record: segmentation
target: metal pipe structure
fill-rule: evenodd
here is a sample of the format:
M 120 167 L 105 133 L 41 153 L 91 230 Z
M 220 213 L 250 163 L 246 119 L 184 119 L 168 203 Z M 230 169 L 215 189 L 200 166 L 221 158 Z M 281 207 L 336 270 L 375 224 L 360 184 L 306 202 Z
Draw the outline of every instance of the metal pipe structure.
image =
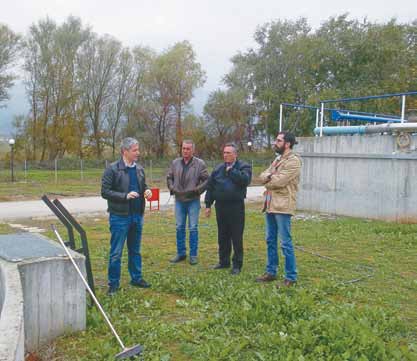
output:
M 282 129 L 282 124 L 283 108 L 283 104 L 280 104 L 280 109 L 279 124 L 279 130 L 281 133 Z
M 401 123 L 403 123 L 404 122 L 405 114 L 406 96 L 405 95 L 402 95 L 402 100 L 401 117 Z
M 352 110 L 344 109 L 332 108 L 324 107 L 325 112 L 326 111 L 338 111 L 352 113 L 363 115 L 382 117 L 387 117 L 401 120 L 400 116 L 388 114 L 375 113 L 367 112 Z M 321 109 L 320 106 L 312 106 L 303 104 L 287 103 L 283 103 L 281 104 L 285 107 L 290 107 L 300 109 L 309 109 L 314 110 Z
M 394 93 L 381 95 L 373 96 L 368 96 L 352 98 L 344 98 L 328 100 L 323 100 L 322 103 L 329 103 L 342 102 L 361 101 L 373 99 L 378 99 L 391 97 L 395 97 L 411 95 L 417 95 L 417 91 L 411 91 L 413 92 Z
M 336 135 L 351 134 L 365 134 L 382 133 L 405 132 L 417 132 L 417 123 L 384 123 L 386 124 L 374 125 L 346 126 L 320 127 L 314 128 L 314 134 Z
M 331 119 L 335 121 L 346 120 L 360 121 L 369 122 L 375 122 L 388 123 L 386 122 L 395 123 L 403 123 L 404 119 L 391 118 L 376 116 L 371 116 L 356 114 L 352 114 L 349 112 L 345 113 L 341 111 L 333 110 L 331 112 Z

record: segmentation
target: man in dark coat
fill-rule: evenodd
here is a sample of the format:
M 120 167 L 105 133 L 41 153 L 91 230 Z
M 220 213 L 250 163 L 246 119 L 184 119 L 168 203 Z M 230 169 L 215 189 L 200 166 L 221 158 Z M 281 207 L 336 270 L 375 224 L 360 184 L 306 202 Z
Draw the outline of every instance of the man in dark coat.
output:
M 241 271 L 243 260 L 243 236 L 245 217 L 245 210 L 244 199 L 246 198 L 247 188 L 251 181 L 252 173 L 250 165 L 237 159 L 237 149 L 235 144 L 231 143 L 227 143 L 223 149 L 223 153 L 224 163 L 217 165 L 210 176 L 208 181 L 205 199 L 206 209 L 206 216 L 209 217 L 211 213 L 211 206 L 215 201 L 216 216 L 218 231 L 219 259 L 219 263 L 212 268 L 216 269 L 229 268 L 230 264 L 231 249 L 233 248 L 232 267 L 231 274 L 238 275 Z

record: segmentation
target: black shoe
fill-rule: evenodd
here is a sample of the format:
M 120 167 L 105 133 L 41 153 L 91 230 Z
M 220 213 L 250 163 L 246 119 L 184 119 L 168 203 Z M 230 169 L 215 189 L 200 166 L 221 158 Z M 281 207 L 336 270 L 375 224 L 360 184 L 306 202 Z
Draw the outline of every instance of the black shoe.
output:
M 219 269 L 225 269 L 230 267 L 230 265 L 224 265 L 219 263 L 217 264 L 213 266 L 212 265 L 212 269 L 216 270 Z
M 152 286 L 143 279 L 140 279 L 142 280 L 135 282 L 137 281 L 131 281 L 130 284 L 135 287 L 144 288 L 148 288 Z
M 109 287 L 107 293 L 108 296 L 113 296 L 118 292 L 119 288 L 120 287 L 110 286 Z
M 232 268 L 231 272 L 229 272 L 233 275 L 237 275 L 241 273 L 241 269 L 239 268 Z
M 186 259 L 186 255 L 178 255 L 178 254 L 169 261 L 172 263 L 177 263 L 185 260 Z
M 198 259 L 197 256 L 190 256 L 189 261 L 190 265 L 196 265 L 198 263 Z

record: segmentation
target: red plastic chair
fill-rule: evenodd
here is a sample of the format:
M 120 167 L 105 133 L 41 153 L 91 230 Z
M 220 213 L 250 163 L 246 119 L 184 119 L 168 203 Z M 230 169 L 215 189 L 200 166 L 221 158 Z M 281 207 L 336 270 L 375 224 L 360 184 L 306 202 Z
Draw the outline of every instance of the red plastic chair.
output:
M 159 188 L 151 188 L 152 194 L 151 198 L 147 199 L 149 203 L 150 211 L 157 210 L 159 211 L 160 209 L 160 192 Z M 153 208 L 152 206 L 152 202 L 157 202 L 157 208 Z

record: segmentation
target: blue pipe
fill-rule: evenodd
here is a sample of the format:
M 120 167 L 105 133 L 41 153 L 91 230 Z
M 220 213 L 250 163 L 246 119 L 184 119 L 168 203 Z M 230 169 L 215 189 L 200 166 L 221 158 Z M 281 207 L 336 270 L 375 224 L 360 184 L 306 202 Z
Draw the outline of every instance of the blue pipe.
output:
M 331 119 L 335 121 L 346 120 L 360 121 L 369 122 L 397 123 L 401 123 L 401 119 L 395 118 L 378 117 L 374 116 L 370 116 L 354 114 L 343 113 L 339 111 L 334 110 L 332 111 L 331 112 Z
M 377 116 L 388 117 L 396 119 L 400 119 L 400 117 L 398 116 L 392 115 L 388 115 L 375 113 L 365 112 L 353 110 L 344 109 L 330 108 L 326 108 L 325 106 L 324 110 L 327 111 L 349 112 L 350 112 L 361 115 Z M 286 107 L 299 108 L 309 109 L 314 110 L 321 109 L 320 107 L 301 104 L 289 103 L 282 103 L 282 105 Z
M 343 126 L 323 127 L 323 135 L 331 135 L 350 134 L 365 134 L 367 126 L 363 125 L 359 126 Z M 320 135 L 320 127 L 316 127 L 314 130 L 314 134 L 316 135 Z
M 373 96 L 368 96 L 352 98 L 342 98 L 338 99 L 328 100 L 321 101 L 321 103 L 343 102 L 358 101 L 373 99 L 379 99 L 391 97 L 397 97 L 405 95 L 417 95 L 417 91 L 410 91 L 412 92 L 394 93 L 381 95 Z

